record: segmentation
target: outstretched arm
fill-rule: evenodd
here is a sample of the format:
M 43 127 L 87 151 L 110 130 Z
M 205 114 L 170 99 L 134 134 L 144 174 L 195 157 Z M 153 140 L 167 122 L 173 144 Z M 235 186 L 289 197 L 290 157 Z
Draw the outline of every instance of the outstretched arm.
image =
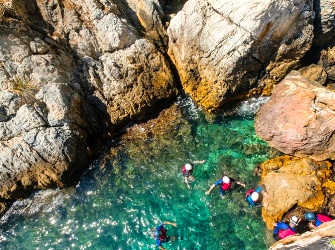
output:
M 204 193 L 207 195 L 208 195 L 215 186 L 215 184 L 213 184 L 207 192 Z
M 201 164 L 205 162 L 205 160 L 200 160 L 198 161 L 194 161 L 191 163 L 196 164 Z
M 236 181 L 237 184 L 242 186 L 245 187 L 245 184 L 239 181 Z
M 167 224 L 171 225 L 175 227 L 177 226 L 177 223 L 165 221 L 164 220 L 163 224 Z

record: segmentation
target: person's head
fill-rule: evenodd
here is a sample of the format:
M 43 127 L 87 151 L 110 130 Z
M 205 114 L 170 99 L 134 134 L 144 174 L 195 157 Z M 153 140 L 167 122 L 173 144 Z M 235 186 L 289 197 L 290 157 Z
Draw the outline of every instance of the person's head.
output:
M 155 235 L 153 236 L 157 239 L 159 239 L 161 235 L 161 232 L 158 230 L 155 230 L 153 235 Z
M 259 197 L 259 193 L 257 192 L 252 192 L 251 195 L 252 202 L 253 200 L 254 202 L 258 201 Z
M 299 223 L 299 218 L 296 216 L 292 216 L 290 219 L 290 225 L 293 227 L 297 226 Z
M 185 169 L 189 171 L 193 169 L 191 168 L 193 168 L 191 164 L 186 164 L 185 167 Z
M 222 181 L 227 184 L 231 183 L 230 182 L 230 178 L 227 176 L 223 176 Z
M 305 215 L 306 220 L 310 221 L 314 221 L 316 218 L 315 214 L 311 212 L 307 212 Z

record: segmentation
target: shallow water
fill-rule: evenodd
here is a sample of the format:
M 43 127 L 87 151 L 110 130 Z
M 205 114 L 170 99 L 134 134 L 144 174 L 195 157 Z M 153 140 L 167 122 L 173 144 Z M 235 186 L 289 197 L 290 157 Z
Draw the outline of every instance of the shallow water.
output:
M 177 104 L 183 111 L 183 122 L 179 123 L 172 132 L 162 135 L 134 141 L 128 140 L 121 141 L 116 149 L 112 149 L 93 164 L 76 187 L 64 190 L 46 191 L 38 192 L 29 199 L 18 201 L 2 220 L 0 243 L 1 249 L 150 249 L 157 249 L 151 236 L 151 229 L 163 221 L 172 221 L 178 223 L 177 227 L 167 225 L 168 235 L 176 236 L 176 240 L 163 244 L 166 249 L 206 249 L 210 250 L 227 249 L 241 250 L 246 249 L 258 250 L 267 249 L 272 242 L 270 233 L 261 219 L 261 209 L 250 209 L 244 197 L 248 188 L 257 185 L 259 178 L 251 175 L 255 166 L 269 158 L 275 152 L 254 134 L 253 116 L 263 99 L 255 99 L 244 102 L 233 116 L 223 116 L 207 117 L 187 99 L 180 99 Z M 246 189 L 237 185 L 226 196 L 224 200 L 220 198 L 218 188 L 213 189 L 208 196 L 204 194 L 212 184 L 221 177 L 223 172 L 247 184 Z M 181 166 L 188 162 L 205 159 L 205 164 L 195 164 L 194 175 L 195 179 L 191 184 L 192 189 L 187 189 L 180 171 Z

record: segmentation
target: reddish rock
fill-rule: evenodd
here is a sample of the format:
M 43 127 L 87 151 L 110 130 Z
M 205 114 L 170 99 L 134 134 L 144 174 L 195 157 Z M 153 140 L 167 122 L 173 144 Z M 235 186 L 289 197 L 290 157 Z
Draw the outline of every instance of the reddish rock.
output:
M 334 135 L 335 129 L 335 92 L 329 90 L 321 86 L 316 86 L 309 80 L 303 77 L 296 71 L 292 71 L 285 79 L 276 86 L 270 99 L 259 111 L 256 115 L 255 120 L 255 128 L 257 135 L 269 143 L 269 145 L 277 149 L 286 154 L 302 157 L 309 157 L 315 160 L 335 159 L 335 139 Z

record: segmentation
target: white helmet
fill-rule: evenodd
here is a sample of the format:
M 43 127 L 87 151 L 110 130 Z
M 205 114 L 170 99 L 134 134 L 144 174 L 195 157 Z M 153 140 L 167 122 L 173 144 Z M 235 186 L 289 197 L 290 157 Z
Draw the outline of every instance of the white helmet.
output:
M 228 176 L 224 176 L 222 179 L 224 183 L 229 184 L 230 182 L 230 180 Z
M 251 197 L 252 201 L 256 202 L 259 198 L 259 193 L 257 192 L 252 192 Z
M 291 223 L 296 226 L 297 226 L 299 222 L 299 218 L 296 216 L 292 216 L 290 219 L 290 223 Z
M 185 167 L 185 169 L 189 171 L 192 170 L 192 165 L 190 164 L 186 164 Z

